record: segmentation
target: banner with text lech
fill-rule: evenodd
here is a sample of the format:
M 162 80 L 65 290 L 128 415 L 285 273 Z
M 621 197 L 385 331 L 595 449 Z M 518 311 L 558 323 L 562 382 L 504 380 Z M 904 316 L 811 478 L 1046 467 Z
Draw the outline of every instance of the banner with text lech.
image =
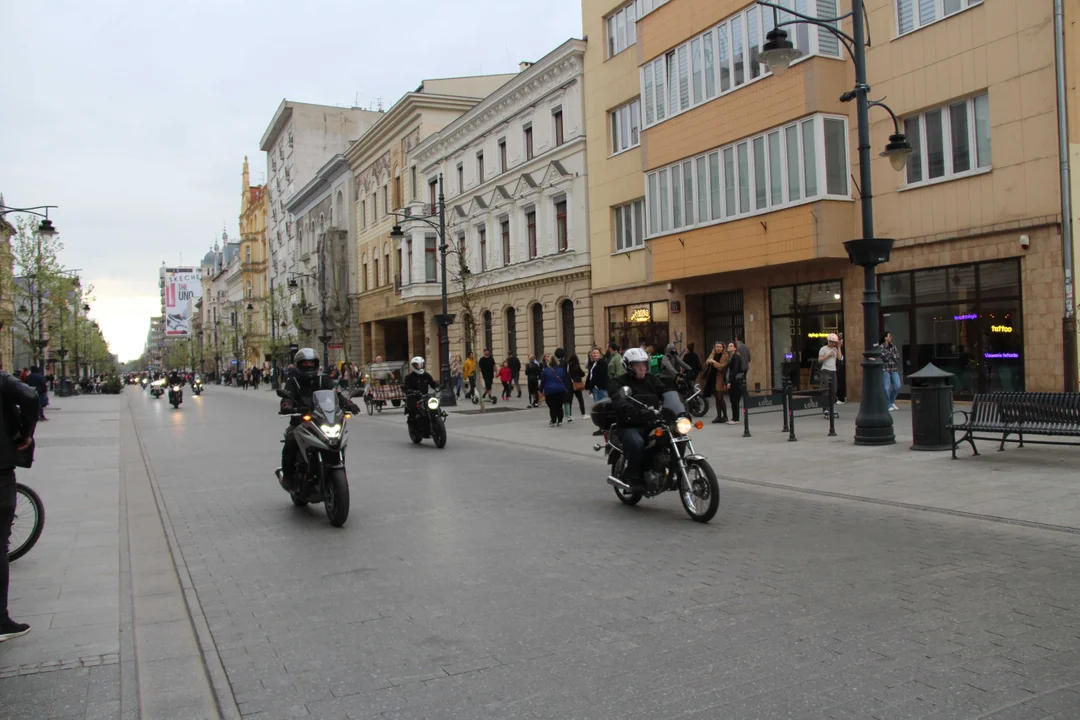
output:
M 201 297 L 201 289 L 200 268 L 164 268 L 165 312 L 165 337 L 190 337 L 192 314 L 196 300 Z

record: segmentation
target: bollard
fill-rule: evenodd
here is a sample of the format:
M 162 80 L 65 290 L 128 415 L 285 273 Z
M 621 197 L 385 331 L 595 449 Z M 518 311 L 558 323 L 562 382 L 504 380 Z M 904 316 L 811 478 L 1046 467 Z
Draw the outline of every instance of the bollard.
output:
M 789 433 L 788 442 L 796 442 L 797 438 L 795 432 L 795 419 L 794 410 L 791 402 L 793 395 L 792 387 L 789 385 L 786 393 L 787 407 L 787 413 L 789 429 Z
M 749 416 L 747 404 L 748 398 L 748 391 L 746 385 L 742 383 L 741 388 L 741 392 L 743 403 L 744 432 L 743 437 L 751 437 L 749 422 Z
M 782 432 L 787 432 L 789 429 L 789 416 L 790 404 L 789 400 L 791 395 L 791 384 L 789 379 L 785 377 L 782 382 L 782 388 L 784 401 L 783 416 L 783 423 Z
M 831 391 L 828 398 L 830 399 L 829 406 L 829 431 L 828 436 L 833 437 L 837 435 L 835 428 L 835 415 L 834 406 L 832 400 Z

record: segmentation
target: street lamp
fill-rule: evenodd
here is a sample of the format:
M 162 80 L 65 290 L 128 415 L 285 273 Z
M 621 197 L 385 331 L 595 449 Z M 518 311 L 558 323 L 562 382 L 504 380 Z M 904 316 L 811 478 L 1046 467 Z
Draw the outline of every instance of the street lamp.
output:
M 846 48 L 854 63 L 856 79 L 855 88 L 839 97 L 842 102 L 857 101 L 858 143 L 860 174 L 862 237 L 843 243 L 851 262 L 864 268 L 863 314 L 864 336 L 862 399 L 856 420 L 854 441 L 856 445 L 882 445 L 895 443 L 892 417 L 889 413 L 885 395 L 883 369 L 878 341 L 880 301 L 876 282 L 876 266 L 889 260 L 893 239 L 874 237 L 872 191 L 871 187 L 869 107 L 884 108 L 893 119 L 894 131 L 883 153 L 895 170 L 903 170 L 912 151 L 912 147 L 900 129 L 896 114 L 881 102 L 869 100 L 866 69 L 865 10 L 861 1 L 854 1 L 850 12 L 835 18 L 815 18 L 764 0 L 756 4 L 773 9 L 774 27 L 767 35 L 760 57 L 774 75 L 782 75 L 800 54 L 790 41 L 783 26 L 799 24 L 815 25 L 832 33 Z M 851 17 L 853 36 L 839 29 L 840 21 Z M 798 19 L 780 22 L 778 14 L 780 10 Z
M 300 277 L 312 279 L 319 283 L 320 306 L 320 314 L 322 333 L 318 338 L 322 344 L 322 364 L 324 371 L 329 367 L 328 352 L 328 344 L 332 336 L 328 335 L 327 322 L 326 300 L 324 282 L 323 262 L 320 241 L 320 246 L 317 252 L 320 260 L 319 275 L 292 272 L 287 284 L 291 290 L 300 287 L 295 278 Z
M 406 221 L 415 221 L 423 223 L 436 230 L 438 234 L 441 259 L 441 313 L 436 315 L 435 319 L 440 329 L 440 398 L 443 406 L 456 406 L 456 396 L 450 386 L 450 370 L 449 327 L 456 317 L 448 312 L 447 270 L 446 256 L 448 247 L 446 237 L 445 214 L 445 201 L 443 187 L 443 177 L 440 172 L 438 179 L 438 196 L 437 211 L 426 215 L 418 215 L 394 213 L 389 213 Z M 400 225 L 395 224 L 390 234 L 391 238 L 399 245 L 405 234 Z

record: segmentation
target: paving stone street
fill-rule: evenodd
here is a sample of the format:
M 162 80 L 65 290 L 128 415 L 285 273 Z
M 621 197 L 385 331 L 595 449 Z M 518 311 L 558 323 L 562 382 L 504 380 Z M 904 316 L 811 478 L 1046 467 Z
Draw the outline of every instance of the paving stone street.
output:
M 1080 524 L 1071 517 L 1077 450 L 1016 449 L 953 461 L 944 453 L 913 453 L 901 442 L 889 449 L 853 448 L 849 428 L 826 440 L 818 418 L 803 421 L 800 443 L 780 443 L 777 426 L 744 439 L 736 427 L 706 425 L 698 445 L 721 475 L 721 509 L 709 526 L 690 522 L 674 495 L 624 508 L 610 490 L 588 421 L 548 429 L 543 410 L 450 415 L 447 448 L 411 444 L 399 411 L 350 420 L 349 471 L 353 509 L 345 528 L 331 528 L 320 506 L 295 508 L 274 480 L 283 427 L 273 393 L 212 387 L 177 410 L 133 388 L 118 397 L 63 398 L 40 431 L 39 463 L 18 476 L 41 493 L 49 514 L 42 542 L 12 566 L 11 613 L 35 627 L 28 636 L 0 645 L 0 715 L 6 718 L 179 717 L 426 719 L 876 718 L 1080 718 Z M 989 506 L 994 498 L 1021 498 L 1035 486 L 1040 499 Z M 955 487 L 984 494 L 964 505 Z M 911 417 L 897 413 L 898 436 Z M 877 483 L 864 482 L 878 465 Z

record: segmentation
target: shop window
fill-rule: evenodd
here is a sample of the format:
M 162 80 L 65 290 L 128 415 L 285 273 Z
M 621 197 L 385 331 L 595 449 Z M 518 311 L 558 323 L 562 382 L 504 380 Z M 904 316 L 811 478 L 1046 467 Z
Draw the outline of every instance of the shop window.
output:
M 643 343 L 652 347 L 654 351 L 662 353 L 669 341 L 669 330 L 668 303 L 664 301 L 609 307 L 607 309 L 609 332 L 609 339 L 619 344 L 622 348 L 637 347 Z
M 773 386 L 780 387 L 785 378 L 797 388 L 808 388 L 815 382 L 813 372 L 820 348 L 825 344 L 828 333 L 843 334 L 842 285 L 840 279 L 816 283 L 770 288 L 770 299 L 772 352 L 771 363 Z

